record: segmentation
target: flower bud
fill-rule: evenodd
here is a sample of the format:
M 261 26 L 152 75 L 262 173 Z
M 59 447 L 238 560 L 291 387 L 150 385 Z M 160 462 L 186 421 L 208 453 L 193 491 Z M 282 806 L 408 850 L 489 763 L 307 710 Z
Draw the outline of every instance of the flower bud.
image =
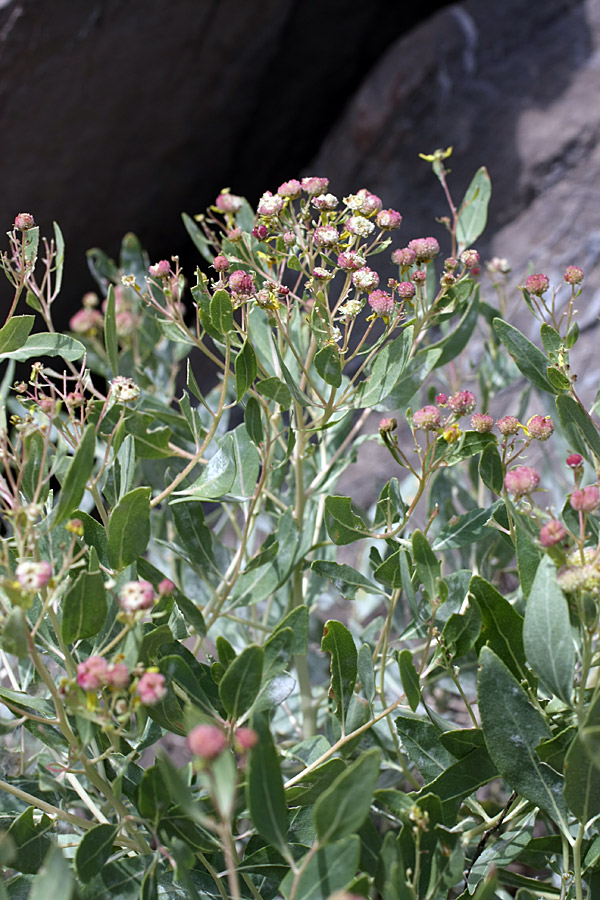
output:
M 568 266 L 565 272 L 564 277 L 565 282 L 574 285 L 580 284 L 583 280 L 584 274 L 582 269 L 576 266 Z
M 191 752 L 196 756 L 202 759 L 211 760 L 220 755 L 227 746 L 227 740 L 225 735 L 221 728 L 215 725 L 207 724 L 201 724 L 193 728 L 187 737 L 187 744 Z
M 469 269 L 472 269 L 478 266 L 480 257 L 478 252 L 473 249 L 469 249 L 462 252 L 460 259 L 464 266 Z
M 236 213 L 243 207 L 243 199 L 240 197 L 225 191 L 219 194 L 215 201 L 215 205 L 221 212 L 228 213 Z
M 125 663 L 120 662 L 108 665 L 104 678 L 107 685 L 120 689 L 124 689 L 129 686 L 130 678 L 129 669 Z
M 366 237 L 373 232 L 375 227 L 374 223 L 364 216 L 356 215 L 348 218 L 345 224 L 347 231 L 351 234 L 361 237 Z
M 273 195 L 271 191 L 266 191 L 260 199 L 257 208 L 258 214 L 265 217 L 270 217 L 277 216 L 281 211 L 284 205 L 284 199 L 279 195 Z
M 394 250 L 391 256 L 391 261 L 395 264 L 401 267 L 408 267 L 415 263 L 416 259 L 416 254 L 414 250 L 407 247 Z
M 376 290 L 369 293 L 368 302 L 376 316 L 382 317 L 391 315 L 395 308 L 395 302 L 392 296 L 388 293 L 381 290 Z
M 453 396 L 448 399 L 447 403 L 451 410 L 458 416 L 462 416 L 472 412 L 476 405 L 477 401 L 475 395 L 471 392 L 467 390 L 456 392 Z
M 227 257 L 223 255 L 217 255 L 213 260 L 212 264 L 214 269 L 219 272 L 224 272 L 230 267 L 230 263 Z
M 253 729 L 245 727 L 239 727 L 235 733 L 235 741 L 241 751 L 247 751 L 258 744 L 259 737 L 256 731 Z
M 106 683 L 106 678 L 108 667 L 106 660 L 102 657 L 98 656 L 91 656 L 86 660 L 78 664 L 76 677 L 78 685 L 84 690 L 89 691 L 96 691 Z
M 19 563 L 16 568 L 15 572 L 18 583 L 24 589 L 28 591 L 36 591 L 47 585 L 52 576 L 52 567 L 49 562 L 45 561 L 35 562 L 37 561 L 30 560 Z
M 386 209 L 379 212 L 376 217 L 376 222 L 379 228 L 383 230 L 395 230 L 399 228 L 402 222 L 402 216 L 398 211 L 391 209 Z
M 295 199 L 300 196 L 302 188 L 300 181 L 295 178 L 281 184 L 276 192 L 283 198 Z
M 538 486 L 540 481 L 540 477 L 536 470 L 527 466 L 519 466 L 507 472 L 504 481 L 504 485 L 507 491 L 516 499 L 526 496 L 533 492 Z
M 578 453 L 574 453 L 569 455 L 566 459 L 566 465 L 573 469 L 577 469 L 583 466 L 584 461 L 582 456 Z
M 369 292 L 375 290 L 378 286 L 380 278 L 377 272 L 366 266 L 353 272 L 351 278 L 352 282 L 357 289 Z
M 397 420 L 394 418 L 382 418 L 379 423 L 379 431 L 382 433 L 390 433 L 396 430 L 397 426 Z
M 18 214 L 17 215 L 14 221 L 14 227 L 16 230 L 25 231 L 29 230 L 35 226 L 35 222 L 34 218 L 32 214 L 23 212 Z
M 527 427 L 529 434 L 535 439 L 541 441 L 547 441 L 554 431 L 554 425 L 550 417 L 544 417 L 540 415 L 535 415 L 528 420 Z
M 167 596 L 172 594 L 175 590 L 175 584 L 169 579 L 165 577 L 158 585 L 158 592 L 160 596 Z
M 316 228 L 313 236 L 315 244 L 320 247 L 328 247 L 333 246 L 339 242 L 339 234 L 336 228 L 331 225 L 323 225 Z
M 567 535 L 566 530 L 562 523 L 555 519 L 552 519 L 541 528 L 539 538 L 543 547 L 548 548 L 553 546 L 563 541 Z
M 549 287 L 549 277 L 543 274 L 532 274 L 526 279 L 524 287 L 531 294 L 538 296 L 542 296 Z
M 479 433 L 488 433 L 492 430 L 494 423 L 492 416 L 480 413 L 475 413 L 471 419 L 471 425 L 473 429 Z
M 411 300 L 415 295 L 416 289 L 413 283 L 405 281 L 398 283 L 396 289 L 399 297 L 404 300 Z
M 337 258 L 337 265 L 342 269 L 348 271 L 355 271 L 360 269 L 365 266 L 365 257 L 357 251 L 353 250 L 349 250 L 339 254 Z
M 440 416 L 439 411 L 434 405 L 428 405 L 412 413 L 413 415 L 412 421 L 414 429 L 435 430 L 440 426 Z
M 312 176 L 303 178 L 301 184 L 301 188 L 310 196 L 315 196 L 326 192 L 329 184 L 328 178 Z
M 142 580 L 127 582 L 122 588 L 119 595 L 121 606 L 124 611 L 130 613 L 148 609 L 153 607 L 155 603 L 154 587 L 148 581 Z
M 161 701 L 168 694 L 165 678 L 160 672 L 152 671 L 146 671 L 141 677 L 137 685 L 136 691 L 143 705 L 153 705 Z
M 511 415 L 506 415 L 499 419 L 496 424 L 498 429 L 503 436 L 508 436 L 517 434 L 521 426 L 517 418 Z
M 156 278 L 164 278 L 169 276 L 171 272 L 171 266 L 169 260 L 160 260 L 160 261 L 150 266 L 148 270 L 151 277 Z
M 430 262 L 440 253 L 440 247 L 438 241 L 432 237 L 412 239 L 408 244 L 408 248 L 414 251 L 417 262 Z
M 570 504 L 573 509 L 577 511 L 592 512 L 597 509 L 600 504 L 600 489 L 595 485 L 589 485 L 581 489 L 574 491 L 571 495 L 570 500 Z

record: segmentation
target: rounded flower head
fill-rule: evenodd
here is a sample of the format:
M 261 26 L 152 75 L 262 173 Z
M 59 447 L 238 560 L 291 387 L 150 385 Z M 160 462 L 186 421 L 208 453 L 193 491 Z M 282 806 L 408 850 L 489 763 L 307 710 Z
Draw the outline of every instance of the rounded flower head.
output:
M 292 199 L 296 199 L 300 196 L 302 188 L 300 181 L 296 179 L 292 179 L 285 182 L 280 185 L 277 191 L 280 197 Z
M 243 199 L 240 197 L 228 192 L 221 192 L 215 202 L 216 207 L 222 212 L 227 213 L 236 213 L 243 207 Z
M 102 314 L 99 310 L 90 308 L 81 308 L 70 318 L 69 325 L 70 330 L 78 334 L 93 334 L 104 327 L 104 319 Z
M 278 215 L 284 205 L 284 200 L 279 194 L 273 195 L 271 191 L 266 191 L 260 199 L 257 208 L 258 215 L 269 217 Z
M 212 264 L 214 269 L 219 272 L 224 272 L 230 267 L 230 263 L 228 259 L 225 255 L 220 254 L 215 256 Z
M 301 187 L 309 196 L 314 196 L 322 194 L 326 192 L 330 181 L 326 178 L 313 176 L 302 178 Z
M 582 566 L 564 566 L 557 572 L 557 582 L 560 588 L 566 593 L 573 593 L 579 590 L 583 590 L 597 595 L 600 591 L 600 573 L 594 565 L 587 564 Z
M 129 670 L 126 664 L 121 662 L 108 665 L 104 677 L 105 683 L 108 685 L 121 690 L 129 686 L 130 676 Z
M 353 272 L 352 277 L 352 282 L 357 289 L 369 292 L 375 290 L 378 286 L 380 278 L 377 272 L 366 266 Z
M 348 250 L 339 254 L 337 258 L 337 265 L 342 269 L 348 271 L 355 271 L 365 266 L 366 260 L 362 254 L 355 250 Z
M 161 260 L 148 268 L 149 273 L 151 277 L 159 278 L 168 277 L 171 271 L 170 261 L 166 260 Z
M 415 286 L 412 282 L 404 281 L 397 284 L 397 292 L 399 297 L 404 300 L 411 300 L 415 296 L 416 290 Z
M 382 418 L 379 423 L 379 431 L 383 433 L 390 433 L 397 429 L 397 420 L 394 418 Z
M 583 280 L 584 274 L 582 269 L 576 266 L 568 266 L 565 272 L 564 277 L 565 282 L 574 285 L 580 284 Z
M 16 230 L 25 231 L 29 230 L 35 226 L 35 221 L 33 215 L 29 213 L 18 213 L 14 221 L 14 227 Z
M 369 295 L 368 302 L 376 316 L 382 317 L 391 315 L 395 308 L 395 302 L 392 296 L 388 293 L 382 290 L 374 290 Z
M 479 433 L 488 433 L 492 430 L 494 423 L 492 416 L 480 413 L 475 413 L 471 419 L 471 425 L 473 429 Z
M 543 274 L 532 274 L 526 279 L 524 287 L 531 294 L 538 296 L 542 296 L 549 288 L 549 277 Z
M 581 489 L 574 491 L 571 495 L 570 500 L 570 504 L 573 509 L 577 511 L 592 512 L 597 509 L 600 504 L 600 491 L 597 485 L 589 485 Z
M 582 467 L 584 461 L 582 456 L 578 453 L 574 453 L 569 455 L 566 459 L 566 465 L 573 469 L 578 469 Z
M 36 591 L 47 585 L 52 575 L 52 568 L 49 562 L 45 561 L 36 562 L 32 560 L 21 562 L 16 568 L 16 577 L 19 584 L 22 588 L 28 591 Z
M 533 492 L 538 486 L 540 481 L 540 477 L 536 470 L 527 466 L 519 466 L 507 472 L 504 481 L 504 485 L 507 491 L 516 499 L 526 496 Z
M 249 750 L 258 743 L 259 737 L 257 733 L 254 729 L 242 726 L 237 729 L 236 728 L 235 737 L 236 748 L 242 752 Z
M 170 579 L 166 578 L 162 579 L 158 585 L 158 592 L 160 596 L 167 596 L 172 595 L 176 588 L 176 586 Z
M 104 658 L 99 656 L 92 656 L 77 665 L 77 683 L 83 690 L 90 691 L 96 691 L 106 683 L 108 664 Z
M 395 264 L 401 267 L 408 267 L 415 263 L 416 259 L 416 255 L 414 250 L 407 247 L 405 248 L 401 248 L 394 250 L 391 256 L 391 261 Z
M 143 705 L 153 705 L 161 701 L 168 694 L 165 678 L 160 672 L 146 671 L 141 677 L 137 685 L 137 693 Z
M 527 428 L 531 437 L 542 442 L 548 440 L 553 433 L 554 429 L 554 425 L 552 419 L 549 417 L 544 417 L 540 415 L 535 415 L 527 422 Z
M 336 228 L 331 225 L 323 225 L 317 227 L 314 232 L 314 241 L 317 246 L 328 247 L 336 245 L 339 240 L 339 234 Z
M 417 270 L 412 273 L 412 277 L 413 281 L 417 284 L 421 283 L 425 283 L 427 279 L 427 274 L 426 270 Z
M 330 192 L 325 194 L 320 194 L 312 199 L 312 205 L 319 210 L 334 210 L 337 206 L 339 202 L 338 198 Z
M 469 249 L 462 252 L 460 259 L 464 266 L 469 269 L 472 269 L 478 266 L 480 257 L 478 252 L 473 249 Z
M 326 281 L 330 279 L 334 276 L 334 273 L 324 267 L 316 266 L 312 271 L 313 277 L 320 281 Z
M 376 217 L 376 222 L 379 228 L 383 230 L 395 230 L 399 228 L 402 222 L 402 216 L 398 211 L 391 209 L 386 209 L 379 212 Z
M 259 223 L 253 227 L 251 234 L 260 241 L 263 241 L 268 235 L 268 230 L 265 224 Z
M 254 295 L 255 289 L 254 277 L 252 273 L 249 273 L 239 269 L 230 274 L 228 280 L 228 284 L 231 291 L 239 298 L 248 298 Z
M 414 412 L 412 421 L 414 429 L 435 430 L 440 426 L 440 414 L 438 408 L 432 405 L 428 405 Z
M 227 740 L 225 735 L 221 728 L 215 725 L 207 724 L 201 724 L 193 728 L 187 736 L 187 744 L 191 752 L 196 756 L 205 760 L 211 760 L 220 755 L 227 746 Z
M 498 429 L 502 435 L 507 436 L 514 435 L 518 433 L 520 426 L 519 420 L 514 416 L 510 415 L 506 415 L 496 422 Z
M 562 523 L 555 519 L 552 519 L 541 528 L 539 538 L 543 547 L 550 547 L 562 542 L 565 538 L 567 534 L 566 530 Z
M 125 403 L 133 401 L 139 397 L 140 389 L 138 385 L 130 378 L 123 376 L 116 376 L 111 382 L 110 395 L 114 397 L 117 403 Z
M 440 247 L 438 241 L 433 237 L 412 239 L 408 244 L 408 248 L 414 251 L 417 262 L 428 262 L 433 260 L 440 252 Z
M 456 415 L 461 416 L 465 415 L 473 411 L 476 405 L 476 398 L 474 394 L 467 390 L 457 392 L 451 397 L 447 401 L 449 407 Z
M 366 237 L 373 232 L 375 227 L 374 223 L 364 216 L 360 215 L 355 215 L 347 219 L 345 225 L 349 233 L 361 237 Z
M 142 580 L 127 582 L 120 591 L 120 600 L 121 606 L 124 611 L 129 613 L 148 609 L 154 606 L 155 600 L 154 588 L 148 581 Z
M 345 205 L 354 212 L 360 213 L 365 216 L 370 216 L 382 209 L 382 202 L 380 198 L 363 187 L 355 194 L 344 198 Z

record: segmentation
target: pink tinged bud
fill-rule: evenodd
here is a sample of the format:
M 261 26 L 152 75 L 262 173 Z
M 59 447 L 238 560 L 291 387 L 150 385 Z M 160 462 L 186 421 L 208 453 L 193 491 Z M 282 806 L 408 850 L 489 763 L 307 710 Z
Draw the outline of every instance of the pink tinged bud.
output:
M 230 263 L 227 257 L 223 255 L 217 255 L 213 260 L 213 267 L 216 271 L 221 272 L 225 271 L 230 267 Z
M 268 235 L 268 231 L 267 227 L 263 224 L 257 224 L 252 230 L 252 236 L 261 241 L 265 239 Z
M 402 215 L 394 209 L 386 209 L 379 212 L 376 217 L 376 222 L 379 228 L 383 230 L 395 230 L 399 228 L 402 222 Z
M 52 568 L 49 562 L 43 561 L 39 562 L 31 561 L 26 561 L 19 564 L 16 569 L 16 578 L 22 588 L 28 591 L 36 591 L 47 585 L 52 576 Z
M 391 261 L 395 264 L 401 267 L 408 267 L 415 263 L 416 257 L 415 251 L 407 247 L 394 250 L 391 256 Z
M 543 547 L 551 547 L 563 541 L 567 534 L 565 527 L 557 520 L 553 519 L 541 528 L 539 538 Z
M 539 296 L 543 295 L 549 288 L 549 278 L 543 274 L 532 274 L 526 279 L 524 287 L 531 294 Z
M 565 272 L 564 277 L 565 282 L 574 285 L 580 284 L 583 280 L 584 274 L 582 269 L 576 266 L 568 266 Z
M 153 586 L 148 582 L 144 580 L 127 582 L 120 591 L 120 600 L 122 609 L 127 612 L 134 612 L 151 608 L 155 602 L 155 598 Z
M 527 466 L 519 466 L 506 473 L 504 481 L 504 485 L 507 491 L 516 499 L 526 496 L 533 492 L 538 486 L 540 481 L 540 477 L 536 470 Z
M 413 239 L 408 243 L 408 248 L 414 251 L 417 262 L 428 262 L 434 259 L 440 253 L 440 247 L 438 241 L 432 237 Z
M 223 191 L 216 199 L 215 204 L 220 211 L 226 213 L 236 213 L 243 207 L 243 199 L 240 197 Z
M 171 268 L 169 260 L 161 260 L 155 264 L 150 266 L 148 271 L 151 277 L 160 278 L 168 277 L 171 272 Z
M 418 270 L 412 273 L 412 277 L 413 281 L 418 284 L 418 283 L 422 283 L 426 282 L 427 278 L 427 274 L 426 270 Z
M 574 453 L 569 455 L 566 459 L 566 465 L 573 469 L 577 469 L 583 466 L 584 461 L 582 456 L 578 453 Z
M 364 256 L 358 252 L 353 250 L 349 250 L 339 254 L 337 258 L 337 265 L 342 269 L 348 271 L 355 271 L 365 266 L 366 261 Z
M 193 728 L 187 737 L 187 743 L 190 750 L 194 755 L 202 759 L 209 760 L 214 759 L 222 753 L 227 746 L 227 739 L 222 729 L 215 725 L 207 724 L 202 724 Z
M 447 257 L 444 262 L 444 267 L 447 271 L 451 271 L 455 270 L 458 266 L 458 259 L 451 257 Z
M 382 418 L 379 423 L 379 431 L 383 433 L 390 433 L 397 429 L 397 420 L 394 418 Z
M 554 424 L 550 417 L 544 417 L 540 415 L 535 415 L 528 421 L 527 426 L 530 435 L 535 439 L 541 441 L 547 441 L 554 431 Z
M 301 186 L 304 191 L 311 196 L 319 195 L 326 192 L 330 181 L 326 178 L 318 177 L 307 177 L 302 179 Z
M 277 192 L 279 196 L 284 198 L 295 199 L 299 197 L 301 193 L 302 187 L 301 183 L 296 179 L 292 179 L 281 184 L 278 189 Z
M 368 216 L 382 209 L 382 202 L 380 197 L 363 188 L 358 191 L 358 196 L 361 200 L 360 211 L 363 215 Z
M 401 299 L 407 300 L 411 300 L 415 296 L 416 290 L 415 285 L 411 282 L 400 282 L 396 287 L 398 295 Z
M 241 727 L 236 730 L 235 735 L 236 743 L 242 751 L 247 751 L 258 744 L 259 737 L 256 731 L 253 729 L 245 727 Z
M 255 291 L 254 279 L 253 275 L 242 270 L 235 270 L 228 278 L 229 289 L 234 293 L 249 296 L 253 295 Z
M 141 677 L 137 685 L 137 693 L 143 705 L 153 705 L 161 701 L 168 694 L 164 675 L 158 672 L 147 671 Z
M 163 596 L 172 594 L 175 590 L 175 585 L 170 579 L 164 578 L 158 585 L 158 591 L 159 595 Z
M 489 433 L 492 429 L 494 425 L 494 420 L 490 415 L 479 413 L 475 413 L 471 419 L 471 425 L 473 429 L 479 433 Z
M 313 277 L 321 281 L 325 281 L 333 277 L 334 273 L 327 269 L 323 267 L 315 267 L 312 272 Z
M 293 246 L 296 242 L 296 236 L 293 231 L 288 231 L 283 234 L 283 240 L 286 246 Z
M 338 198 L 334 195 L 330 193 L 319 195 L 313 198 L 312 205 L 319 210 L 334 210 L 337 206 L 339 202 Z
M 440 416 L 439 411 L 434 405 L 428 405 L 414 412 L 413 417 L 413 426 L 416 429 L 431 430 L 436 430 L 440 425 Z
M 92 656 L 77 665 L 77 683 L 83 690 L 90 691 L 96 691 L 106 683 L 108 667 L 106 660 L 102 657 L 96 656 Z
M 570 499 L 570 504 L 573 509 L 577 511 L 592 512 L 597 509 L 600 504 L 600 489 L 595 485 L 590 485 L 573 492 Z
M 326 225 L 324 226 L 318 226 L 314 232 L 314 241 L 317 246 L 330 247 L 338 243 L 339 239 L 339 234 L 336 228 L 330 225 Z
M 463 251 L 460 258 L 464 266 L 469 269 L 473 269 L 478 266 L 480 257 L 478 252 L 473 249 Z
M 438 405 L 442 406 L 446 406 L 448 402 L 448 396 L 444 393 L 440 393 L 436 395 L 435 400 Z
M 456 281 L 456 277 L 453 273 L 446 272 L 441 276 L 440 281 L 441 286 L 449 286 L 453 285 Z
M 459 416 L 465 415 L 473 411 L 476 405 L 476 396 L 471 392 L 466 390 L 456 392 L 453 396 L 448 399 L 448 405 L 453 412 Z
M 511 415 L 506 415 L 496 422 L 497 426 L 501 434 L 505 436 L 513 435 L 517 434 L 521 426 L 517 418 Z
M 107 685 L 120 689 L 124 689 L 129 685 L 130 675 L 127 665 L 124 663 L 115 663 L 108 666 L 104 677 Z
M 234 243 L 239 241 L 242 239 L 243 235 L 242 229 L 239 227 L 237 227 L 232 229 L 227 232 L 227 238 L 230 242 Z
M 34 227 L 35 227 L 35 221 L 33 215 L 29 213 L 22 212 L 17 215 L 14 221 L 14 229 L 22 231 L 26 231 Z
M 392 296 L 388 293 L 381 290 L 376 290 L 369 293 L 368 302 L 376 316 L 382 317 L 391 315 L 395 308 L 395 302 Z
M 104 328 L 104 319 L 102 314 L 98 309 L 82 308 L 75 313 L 71 318 L 69 322 L 69 327 L 71 331 L 80 334 L 89 334 Z
M 352 282 L 357 289 L 369 292 L 375 290 L 378 286 L 380 280 L 378 273 L 366 266 L 353 272 L 351 278 Z

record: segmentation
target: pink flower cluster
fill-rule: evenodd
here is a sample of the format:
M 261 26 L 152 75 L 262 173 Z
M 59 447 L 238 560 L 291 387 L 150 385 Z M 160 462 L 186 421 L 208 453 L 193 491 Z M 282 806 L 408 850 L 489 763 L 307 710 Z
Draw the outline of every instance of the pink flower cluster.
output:
M 92 656 L 77 665 L 77 683 L 84 690 L 93 692 L 107 686 L 122 690 L 129 686 L 130 676 L 128 668 L 124 663 L 117 663 L 109 664 L 105 658 L 100 656 Z

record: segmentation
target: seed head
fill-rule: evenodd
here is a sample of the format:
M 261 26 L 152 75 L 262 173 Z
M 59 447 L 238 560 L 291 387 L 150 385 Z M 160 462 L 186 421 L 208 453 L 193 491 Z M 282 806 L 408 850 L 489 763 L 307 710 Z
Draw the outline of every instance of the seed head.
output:
M 252 273 L 249 273 L 239 269 L 230 274 L 228 280 L 228 284 L 231 291 L 239 298 L 248 298 L 254 295 L 255 289 L 254 277 Z
M 355 271 L 366 265 L 366 259 L 362 254 L 355 250 L 348 250 L 339 254 L 337 258 L 337 265 L 342 269 L 348 271 Z
M 427 279 L 427 274 L 426 270 L 417 270 L 412 273 L 412 278 L 415 283 L 419 284 L 425 283 Z
M 319 210 L 334 210 L 337 206 L 339 202 L 338 198 L 330 192 L 325 194 L 321 194 L 313 198 L 311 202 L 314 207 Z
M 136 400 L 140 394 L 140 388 L 132 379 L 124 376 L 116 376 L 111 382 L 110 395 L 114 397 L 117 403 L 126 403 Z
M 361 237 L 366 237 L 373 232 L 375 227 L 374 223 L 364 216 L 360 215 L 356 215 L 348 218 L 345 224 L 349 233 Z

